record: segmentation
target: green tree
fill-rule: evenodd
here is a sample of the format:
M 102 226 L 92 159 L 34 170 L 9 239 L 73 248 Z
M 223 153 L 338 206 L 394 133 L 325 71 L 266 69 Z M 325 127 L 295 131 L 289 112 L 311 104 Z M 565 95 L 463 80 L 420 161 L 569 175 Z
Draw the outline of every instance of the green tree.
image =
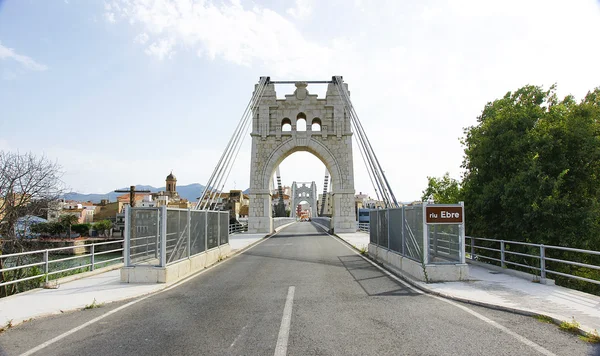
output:
M 103 236 L 105 235 L 107 230 L 109 230 L 112 226 L 112 224 L 110 220 L 104 220 L 94 223 L 93 228 L 97 231 Z
M 423 192 L 422 201 L 432 200 L 436 203 L 443 204 L 455 204 L 462 200 L 461 190 L 459 182 L 456 179 L 450 178 L 448 171 L 442 178 L 431 177 L 427 177 L 428 181 L 428 187 Z
M 597 181 L 600 176 L 600 89 L 593 90 L 579 104 L 570 95 L 559 101 L 554 86 L 547 90 L 534 86 L 526 86 L 513 93 L 509 92 L 502 98 L 486 105 L 476 125 L 465 129 L 465 136 L 462 141 L 465 147 L 463 166 L 466 171 L 462 186 L 466 208 L 468 233 L 476 236 L 596 249 L 600 246 L 600 186 Z
M 87 223 L 82 223 L 84 224 L 76 224 L 72 225 L 72 230 L 78 233 L 82 236 L 89 236 L 89 231 L 91 227 L 91 224 Z
M 79 221 L 77 217 L 73 215 L 67 214 L 65 215 L 61 215 L 59 218 L 60 223 L 66 228 L 67 233 L 67 237 L 70 238 L 71 236 L 72 225 L 77 223 Z

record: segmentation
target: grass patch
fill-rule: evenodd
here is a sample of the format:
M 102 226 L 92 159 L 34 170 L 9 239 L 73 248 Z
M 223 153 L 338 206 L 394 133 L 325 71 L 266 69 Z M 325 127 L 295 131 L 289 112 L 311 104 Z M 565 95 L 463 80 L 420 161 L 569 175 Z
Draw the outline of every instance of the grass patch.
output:
M 13 327 L 13 321 L 12 319 L 8 321 L 5 326 L 0 328 L 0 333 L 4 332 Z
M 545 323 L 553 324 L 554 322 L 555 321 L 551 318 L 547 316 L 543 315 L 535 315 L 534 318 L 540 322 Z
M 368 254 L 368 250 L 367 248 L 363 246 L 363 248 L 362 246 L 359 250 L 359 253 L 362 255 L 366 255 Z
M 592 331 L 594 332 L 588 332 L 584 335 L 580 335 L 579 338 L 584 341 L 591 343 L 600 343 L 600 336 L 597 331 L 597 330 Z
M 97 303 L 95 297 L 92 303 L 85 306 L 84 309 L 85 310 L 91 309 L 103 307 L 104 303 Z
M 579 329 L 580 325 L 573 317 L 571 321 L 563 321 L 559 326 L 561 330 L 572 333 L 579 333 Z

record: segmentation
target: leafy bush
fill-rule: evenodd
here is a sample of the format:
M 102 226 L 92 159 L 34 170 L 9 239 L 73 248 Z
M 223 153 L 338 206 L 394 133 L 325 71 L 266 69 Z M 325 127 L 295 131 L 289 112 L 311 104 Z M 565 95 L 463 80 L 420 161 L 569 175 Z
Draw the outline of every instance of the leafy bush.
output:
M 84 224 L 76 224 L 72 225 L 72 230 L 77 233 L 78 233 L 82 236 L 89 236 L 89 231 L 91 227 L 91 224 L 87 223 L 82 223 Z

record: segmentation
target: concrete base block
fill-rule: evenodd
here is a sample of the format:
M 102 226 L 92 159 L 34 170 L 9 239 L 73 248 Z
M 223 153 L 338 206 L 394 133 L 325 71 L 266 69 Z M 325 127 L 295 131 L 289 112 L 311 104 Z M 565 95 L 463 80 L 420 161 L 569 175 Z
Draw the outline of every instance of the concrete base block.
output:
M 248 222 L 248 233 L 263 233 L 268 234 L 273 232 L 273 226 L 271 217 L 249 217 Z
M 369 255 L 379 262 L 392 269 L 396 269 L 418 280 L 428 282 L 438 282 L 463 281 L 469 279 L 469 270 L 467 264 L 430 264 L 423 266 L 423 264 L 405 257 L 393 251 L 385 249 L 373 244 L 369 244 L 368 249 Z
M 121 282 L 128 283 L 172 283 L 215 263 L 229 255 L 231 251 L 229 243 L 198 254 L 191 257 L 169 265 L 165 267 L 145 266 L 123 267 L 121 270 Z

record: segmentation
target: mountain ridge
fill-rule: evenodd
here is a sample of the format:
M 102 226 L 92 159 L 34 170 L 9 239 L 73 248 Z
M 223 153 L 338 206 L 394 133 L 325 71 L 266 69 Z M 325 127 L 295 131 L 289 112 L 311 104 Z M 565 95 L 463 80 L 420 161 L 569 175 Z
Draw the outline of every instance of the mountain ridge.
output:
M 107 199 L 112 202 L 116 201 L 117 196 L 128 193 L 117 193 L 113 191 L 104 194 L 98 193 L 85 194 L 74 192 L 70 192 L 63 195 L 64 199 L 69 200 L 81 201 L 83 202 L 90 201 L 94 203 L 98 203 L 103 199 Z M 190 201 L 196 201 L 198 197 L 200 197 L 205 187 L 201 184 L 197 183 L 193 183 L 188 185 L 181 185 L 176 187 L 180 197 L 184 198 Z M 161 191 L 165 191 L 167 187 L 158 187 L 158 188 L 148 185 L 136 185 L 136 190 L 150 190 L 151 193 L 155 193 Z M 118 190 L 128 190 L 129 187 L 115 189 Z

